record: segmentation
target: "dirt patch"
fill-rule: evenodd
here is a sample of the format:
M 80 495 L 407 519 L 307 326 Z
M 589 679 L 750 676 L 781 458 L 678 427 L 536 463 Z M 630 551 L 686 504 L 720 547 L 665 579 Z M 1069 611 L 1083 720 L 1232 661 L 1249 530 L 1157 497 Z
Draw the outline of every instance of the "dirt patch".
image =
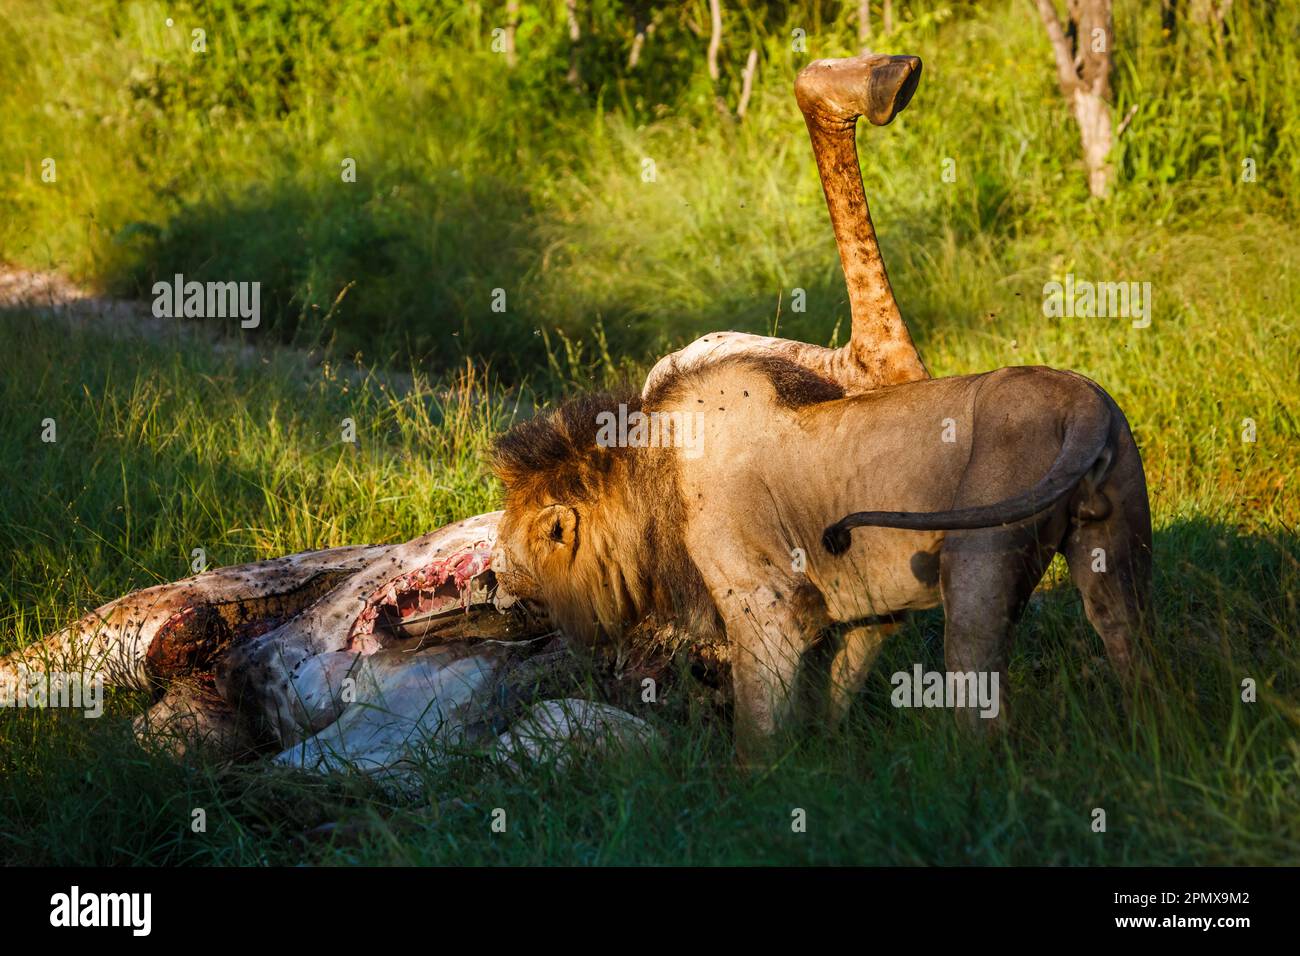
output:
M 321 349 L 299 349 L 257 338 L 258 332 L 234 339 L 216 320 L 163 318 L 155 316 L 148 302 L 99 295 L 54 272 L 32 271 L 0 263 L 0 311 L 31 311 L 63 322 L 75 329 L 92 329 L 118 336 L 144 337 L 154 342 L 176 341 L 191 344 L 197 343 L 219 354 L 233 356 L 242 367 L 250 367 L 285 362 L 300 366 L 305 372 L 317 370 L 330 359 Z M 355 385 L 370 379 L 401 396 L 414 390 L 414 379 L 410 374 L 343 363 L 338 365 L 338 372 Z

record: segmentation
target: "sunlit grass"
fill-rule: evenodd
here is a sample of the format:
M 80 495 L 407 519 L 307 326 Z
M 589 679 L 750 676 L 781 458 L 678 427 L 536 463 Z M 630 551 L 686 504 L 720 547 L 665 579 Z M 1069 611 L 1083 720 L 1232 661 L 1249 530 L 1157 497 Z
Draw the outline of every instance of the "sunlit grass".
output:
M 563 22 L 526 12 L 515 71 L 489 49 L 494 8 L 454 3 L 420 8 L 369 0 L 327 14 L 302 5 L 218 0 L 183 5 L 6 2 L 0 61 L 25 80 L 0 94 L 5 135 L 0 137 L 0 258 L 67 271 L 120 292 L 145 294 L 160 275 L 261 281 L 266 325 L 303 343 L 330 342 L 339 353 L 447 369 L 466 355 L 492 358 L 501 374 L 516 378 L 539 367 L 557 329 L 595 358 L 598 327 L 615 355 L 643 359 L 709 328 L 771 329 L 822 343 L 843 327 L 848 311 L 814 166 L 791 88 L 794 73 L 813 57 L 853 53 L 851 27 L 794 4 L 786 15 L 742 16 L 731 25 L 717 95 L 733 105 L 747 45 L 763 52 L 755 94 L 743 124 L 720 117 L 690 30 L 671 15 L 660 26 L 638 71 L 627 73 L 615 48 L 630 27 L 620 7 L 595 1 L 587 91 L 574 92 L 560 78 L 567 55 Z M 1030 6 L 1010 0 L 992 5 L 913 4 L 880 50 L 920 53 L 927 65 L 915 102 L 888 129 L 861 129 L 864 174 L 895 284 L 924 345 L 947 333 L 1014 328 L 1007 279 L 1090 258 L 1100 245 L 1117 253 L 1099 266 L 1122 273 L 1184 232 L 1218 234 L 1253 216 L 1292 220 L 1300 154 L 1294 105 L 1300 83 L 1292 45 L 1300 11 L 1236 6 L 1230 42 L 1189 26 L 1167 41 L 1151 4 L 1117 5 L 1116 116 L 1139 110 L 1115 149 L 1116 189 L 1106 205 L 1087 201 L 1075 130 L 1054 81 L 1049 48 Z M 792 51 L 793 29 L 809 32 L 807 53 Z M 191 51 L 193 28 L 205 28 L 207 52 Z M 42 159 L 57 161 L 58 181 L 42 181 Z M 806 291 L 806 313 L 789 309 L 794 288 Z M 356 161 L 356 183 L 341 176 L 344 159 Z M 506 311 L 493 311 L 495 289 L 505 290 Z M 942 179 L 945 160 L 952 160 L 956 181 Z M 1255 181 L 1242 182 L 1244 162 L 1253 163 Z

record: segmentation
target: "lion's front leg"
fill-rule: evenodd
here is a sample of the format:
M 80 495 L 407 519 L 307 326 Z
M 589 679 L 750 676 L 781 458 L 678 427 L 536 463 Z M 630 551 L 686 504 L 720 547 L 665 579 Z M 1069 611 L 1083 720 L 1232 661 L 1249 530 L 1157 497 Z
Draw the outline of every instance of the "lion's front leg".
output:
M 803 652 L 813 635 L 791 605 L 789 593 L 770 586 L 761 586 L 744 591 L 734 590 L 717 600 L 724 620 L 730 650 L 734 697 L 734 730 L 737 755 L 742 765 L 755 766 L 764 762 L 772 738 L 777 731 L 787 725 L 792 715 L 795 676 Z
M 845 720 L 855 699 L 860 692 L 887 637 L 899 628 L 899 623 L 891 622 L 883 624 L 864 624 L 847 628 L 840 638 L 840 645 L 831 664 L 830 683 L 827 702 L 827 715 L 830 725 L 837 726 Z

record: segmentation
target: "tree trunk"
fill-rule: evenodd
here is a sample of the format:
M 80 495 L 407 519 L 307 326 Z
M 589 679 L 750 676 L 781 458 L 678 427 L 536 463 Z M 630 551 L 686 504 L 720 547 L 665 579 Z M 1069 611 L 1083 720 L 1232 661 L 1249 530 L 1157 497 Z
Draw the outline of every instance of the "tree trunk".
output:
M 1114 139 L 1109 99 L 1111 91 L 1109 81 L 1113 35 L 1111 0 L 1067 0 L 1071 24 L 1071 37 L 1067 37 L 1057 13 L 1053 0 L 1035 0 L 1054 53 L 1060 89 L 1071 109 L 1080 131 L 1082 151 L 1091 195 L 1100 199 L 1107 194 L 1112 173 L 1108 158 Z
M 519 7 L 518 0 L 507 0 L 506 8 L 507 14 L 507 20 L 505 30 L 505 49 L 507 65 L 513 69 L 517 64 L 516 33 L 519 20 Z
M 1203 25 L 1211 25 L 1221 29 L 1232 5 L 1232 0 L 1191 0 L 1188 12 L 1188 16 L 1191 22 Z
M 570 44 L 570 60 L 568 73 L 566 78 L 568 83 L 575 88 L 581 87 L 582 83 L 581 72 L 579 62 L 579 44 L 581 35 L 577 12 L 577 0 L 566 0 L 566 11 Z
M 870 0 L 859 0 L 857 17 L 858 21 L 858 37 L 860 46 L 865 49 L 871 38 L 872 32 L 870 13 Z

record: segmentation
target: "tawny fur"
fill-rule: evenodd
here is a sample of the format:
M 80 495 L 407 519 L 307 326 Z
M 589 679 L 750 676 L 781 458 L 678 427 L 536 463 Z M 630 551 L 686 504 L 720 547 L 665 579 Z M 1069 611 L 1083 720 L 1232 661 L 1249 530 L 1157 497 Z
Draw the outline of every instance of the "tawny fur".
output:
M 596 413 L 606 405 L 590 398 L 535 420 L 508 434 L 498 447 L 497 470 L 508 491 L 493 567 L 512 593 L 544 604 L 556 620 L 585 640 L 615 639 L 650 617 L 697 628 L 707 640 L 720 623 L 730 647 L 739 750 L 748 758 L 790 717 L 791 691 L 802 655 L 828 626 L 891 621 L 902 612 L 945 604 L 945 654 L 950 671 L 996 672 L 1004 694 L 1011 630 L 1054 553 L 1062 552 L 1113 664 L 1125 673 L 1147 612 L 1150 568 L 1150 519 L 1140 459 L 1123 414 L 1097 385 L 1073 373 L 1028 367 L 904 384 L 840 399 L 840 388 L 778 359 L 738 358 L 669 379 L 647 397 L 642 410 L 704 414 L 703 455 L 692 460 L 679 448 L 600 448 L 596 442 Z M 883 634 L 867 627 L 835 664 L 849 695 L 861 684 Z M 1092 571 L 1097 548 L 1105 553 L 1105 571 Z

